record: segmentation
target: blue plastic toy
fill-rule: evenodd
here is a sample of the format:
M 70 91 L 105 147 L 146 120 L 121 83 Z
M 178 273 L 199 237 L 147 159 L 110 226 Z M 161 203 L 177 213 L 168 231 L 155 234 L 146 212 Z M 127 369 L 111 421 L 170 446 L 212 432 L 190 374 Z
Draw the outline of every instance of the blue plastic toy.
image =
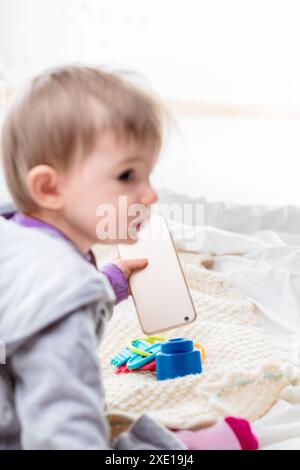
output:
M 125 347 L 119 354 L 115 356 L 111 359 L 111 363 L 116 367 L 120 367 L 127 362 L 132 353 L 132 351 L 127 347 Z
M 144 338 L 136 338 L 132 340 L 129 345 L 122 350 L 119 354 L 115 356 L 111 359 L 111 363 L 116 367 L 120 367 L 126 363 L 133 366 L 127 367 L 130 369 L 136 369 L 142 366 L 151 361 L 155 357 L 154 350 L 152 350 L 153 347 L 161 344 L 161 341 L 165 341 L 165 338 L 160 336 L 148 336 Z M 157 353 L 160 348 L 155 348 L 155 350 Z
M 162 380 L 171 379 L 191 374 L 200 374 L 202 371 L 201 357 L 199 349 L 194 349 L 194 344 L 192 340 L 181 338 L 175 338 L 164 342 L 161 345 L 161 351 L 156 354 L 156 374 L 157 380 Z
M 138 369 L 139 368 L 153 360 L 161 349 L 161 345 L 164 343 L 159 342 L 153 345 L 152 345 L 146 349 L 144 351 L 150 354 L 146 357 L 139 356 L 137 355 L 133 355 L 128 359 L 127 364 L 127 368 L 130 370 Z
M 141 357 L 131 351 L 133 350 L 128 347 L 125 347 L 120 353 L 111 359 L 111 362 L 114 366 L 119 367 L 126 363 L 130 357 L 134 356 L 135 357 Z M 136 348 L 140 348 L 142 352 L 143 351 L 150 347 L 150 343 L 144 340 L 140 339 L 134 339 L 131 344 Z

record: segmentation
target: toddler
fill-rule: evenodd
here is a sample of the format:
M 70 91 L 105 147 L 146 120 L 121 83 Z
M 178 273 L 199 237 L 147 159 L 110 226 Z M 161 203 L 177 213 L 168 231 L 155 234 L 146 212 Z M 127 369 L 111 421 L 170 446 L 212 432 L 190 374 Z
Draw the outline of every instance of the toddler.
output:
M 0 219 L 0 340 L 6 344 L 6 363 L 0 366 L 0 449 L 257 449 L 257 442 L 246 420 L 228 417 L 209 428 L 197 431 L 171 431 L 144 414 L 127 430 L 112 440 L 105 416 L 105 397 L 97 348 L 116 304 L 130 296 L 128 280 L 132 272 L 146 267 L 147 259 L 117 259 L 98 270 L 91 247 L 96 243 L 135 243 L 138 230 L 152 204 L 158 199 L 150 181 L 150 175 L 157 161 L 162 141 L 162 116 L 159 104 L 147 94 L 117 75 L 89 67 L 68 66 L 46 72 L 33 79 L 15 99 L 7 115 L 2 130 L 1 151 L 5 177 L 15 205 L 12 211 L 3 213 Z M 138 217 L 129 210 L 136 204 L 143 208 Z M 128 210 L 124 211 L 120 204 L 120 196 L 126 200 Z

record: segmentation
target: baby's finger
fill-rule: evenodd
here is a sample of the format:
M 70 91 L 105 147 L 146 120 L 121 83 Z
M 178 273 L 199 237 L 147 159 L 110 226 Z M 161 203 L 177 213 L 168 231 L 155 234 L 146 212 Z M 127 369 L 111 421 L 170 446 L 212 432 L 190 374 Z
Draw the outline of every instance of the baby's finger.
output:
M 138 259 L 127 259 L 126 262 L 128 268 L 132 271 L 132 270 L 144 268 L 148 263 L 148 260 L 145 258 L 142 258 Z

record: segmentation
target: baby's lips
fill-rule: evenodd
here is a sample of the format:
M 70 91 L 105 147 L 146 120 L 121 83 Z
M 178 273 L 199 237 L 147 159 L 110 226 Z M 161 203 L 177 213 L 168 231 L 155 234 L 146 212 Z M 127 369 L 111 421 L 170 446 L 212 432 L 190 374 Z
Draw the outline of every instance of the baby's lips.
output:
M 139 231 L 142 227 L 143 226 L 147 223 L 150 217 L 150 209 L 147 209 L 147 211 L 143 217 L 142 220 L 139 221 L 136 226 L 136 230 Z
M 150 208 L 146 208 L 148 209 L 143 214 L 140 219 L 137 223 L 136 226 L 136 230 L 137 232 L 140 231 L 143 226 L 149 221 L 150 215 Z

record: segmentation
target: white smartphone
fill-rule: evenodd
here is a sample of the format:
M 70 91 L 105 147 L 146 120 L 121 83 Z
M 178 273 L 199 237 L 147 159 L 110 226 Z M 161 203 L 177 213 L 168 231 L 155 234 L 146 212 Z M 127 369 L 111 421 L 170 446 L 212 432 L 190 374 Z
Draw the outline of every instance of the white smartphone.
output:
M 196 312 L 182 269 L 167 222 L 163 216 L 152 212 L 147 222 L 143 225 L 138 233 L 138 240 L 133 244 L 117 244 L 120 257 L 125 259 L 136 258 L 148 258 L 148 263 L 146 267 L 131 274 L 129 281 L 131 291 L 142 330 L 146 335 L 160 332 L 180 326 L 196 320 Z

